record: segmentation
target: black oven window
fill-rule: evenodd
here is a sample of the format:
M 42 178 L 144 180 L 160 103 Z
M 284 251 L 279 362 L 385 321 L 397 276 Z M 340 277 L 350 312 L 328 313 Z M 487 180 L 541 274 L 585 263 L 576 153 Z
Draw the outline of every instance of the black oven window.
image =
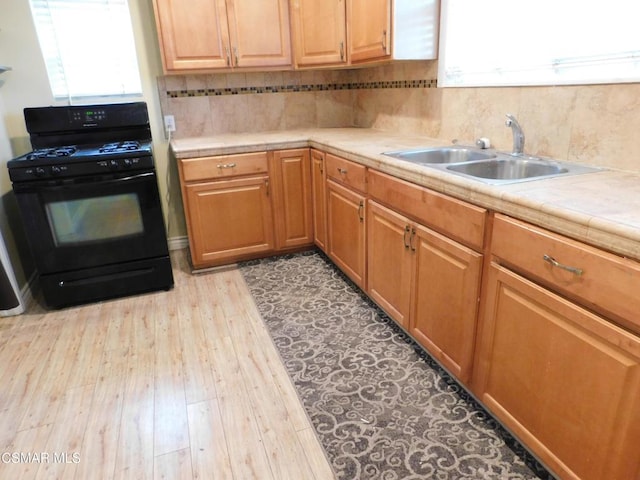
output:
M 56 246 L 63 246 L 123 238 L 143 233 L 144 227 L 138 196 L 134 193 L 121 194 L 64 201 L 51 202 L 46 204 L 47 217 Z

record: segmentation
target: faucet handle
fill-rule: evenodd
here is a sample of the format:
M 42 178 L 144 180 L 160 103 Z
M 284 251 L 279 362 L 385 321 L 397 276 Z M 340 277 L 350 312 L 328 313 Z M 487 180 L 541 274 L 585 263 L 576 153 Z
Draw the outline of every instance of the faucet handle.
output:
M 490 139 L 485 137 L 481 137 L 477 139 L 475 143 L 478 148 L 482 149 L 486 149 L 490 148 L 491 144 Z

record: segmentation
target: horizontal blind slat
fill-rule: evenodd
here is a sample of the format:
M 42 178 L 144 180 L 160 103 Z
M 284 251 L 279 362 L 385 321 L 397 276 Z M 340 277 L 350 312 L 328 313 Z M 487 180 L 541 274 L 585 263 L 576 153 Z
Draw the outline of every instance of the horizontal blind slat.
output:
M 75 97 L 141 94 L 141 85 L 127 0 L 31 0 L 31 7 L 52 90 L 55 97 Z

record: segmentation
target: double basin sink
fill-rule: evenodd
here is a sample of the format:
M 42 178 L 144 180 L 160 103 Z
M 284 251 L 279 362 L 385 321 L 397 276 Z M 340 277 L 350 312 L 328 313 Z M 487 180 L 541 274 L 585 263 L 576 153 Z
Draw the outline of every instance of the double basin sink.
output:
M 469 147 L 455 146 L 428 148 L 389 152 L 385 152 L 384 155 L 416 164 L 438 169 L 443 171 L 495 185 L 515 183 L 553 177 L 591 172 L 600 170 L 599 168 L 561 162 L 523 155 L 513 155 L 490 150 L 477 149 Z

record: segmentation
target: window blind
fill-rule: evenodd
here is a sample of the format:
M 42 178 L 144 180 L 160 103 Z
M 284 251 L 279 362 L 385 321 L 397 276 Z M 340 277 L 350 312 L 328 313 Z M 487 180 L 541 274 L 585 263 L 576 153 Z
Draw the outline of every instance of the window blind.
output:
M 439 66 L 439 86 L 552 85 L 559 84 L 617 83 L 640 81 L 640 31 L 637 26 L 640 15 L 640 2 L 625 0 L 610 0 L 606 2 L 587 0 L 442 0 L 441 36 Z
M 109 96 L 133 95 L 141 93 L 141 85 L 129 10 L 127 0 L 30 0 L 32 12 L 37 32 L 53 94 L 56 99 Z

